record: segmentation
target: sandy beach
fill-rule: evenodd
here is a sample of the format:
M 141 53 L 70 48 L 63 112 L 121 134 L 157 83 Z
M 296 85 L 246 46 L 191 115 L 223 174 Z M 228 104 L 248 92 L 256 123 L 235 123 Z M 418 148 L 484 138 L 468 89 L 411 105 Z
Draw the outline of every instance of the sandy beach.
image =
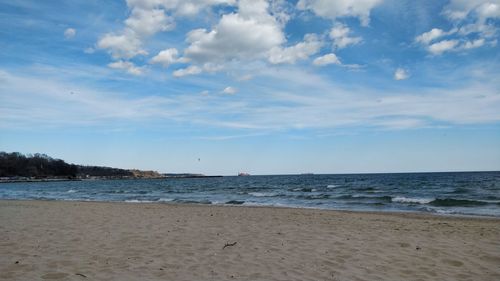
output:
M 500 220 L 489 218 L 465 218 L 409 214 L 366 213 L 280 208 L 153 204 L 34 201 L 0 201 L 0 279 L 9 280 L 338 280 L 500 280 Z

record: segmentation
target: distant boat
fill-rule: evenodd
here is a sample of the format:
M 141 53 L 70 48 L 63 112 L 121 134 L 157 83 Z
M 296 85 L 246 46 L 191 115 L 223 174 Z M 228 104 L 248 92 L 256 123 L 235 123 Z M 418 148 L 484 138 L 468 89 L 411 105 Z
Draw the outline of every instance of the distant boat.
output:
M 250 174 L 249 173 L 241 172 L 237 174 L 239 175 L 237 176 L 250 176 Z

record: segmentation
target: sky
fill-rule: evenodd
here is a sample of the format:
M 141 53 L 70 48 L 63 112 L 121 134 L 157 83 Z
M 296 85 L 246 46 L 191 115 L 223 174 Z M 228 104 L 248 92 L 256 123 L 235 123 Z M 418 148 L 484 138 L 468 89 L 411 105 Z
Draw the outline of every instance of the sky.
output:
M 154 170 L 167 173 L 190 172 L 211 175 L 234 175 L 241 171 L 256 174 L 404 172 L 500 170 L 500 0 L 301 0 L 295 1 L 273 0 L 74 0 L 70 1 L 0 0 L 0 152 L 44 153 L 71 163 Z

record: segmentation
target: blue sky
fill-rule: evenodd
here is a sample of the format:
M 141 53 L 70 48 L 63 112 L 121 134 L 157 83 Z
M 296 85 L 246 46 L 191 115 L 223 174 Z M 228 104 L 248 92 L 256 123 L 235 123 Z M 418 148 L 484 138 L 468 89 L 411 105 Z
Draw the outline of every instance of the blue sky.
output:
M 398 0 L 305 0 L 293 1 L 271 0 L 185 0 L 55 1 L 0 1 L 0 151 L 40 152 L 75 163 L 156 170 L 163 172 L 193 172 L 229 175 L 244 171 L 254 174 L 435 171 L 500 170 L 500 4 L 499 0 L 410 1 Z

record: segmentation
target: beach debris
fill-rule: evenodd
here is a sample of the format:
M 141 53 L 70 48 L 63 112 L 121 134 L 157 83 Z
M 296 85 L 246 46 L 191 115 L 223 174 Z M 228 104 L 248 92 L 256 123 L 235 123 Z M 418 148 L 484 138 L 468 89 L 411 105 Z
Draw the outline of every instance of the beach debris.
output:
M 80 276 L 84 278 L 87 278 L 87 276 L 81 273 L 77 273 L 74 275 Z
M 422 248 L 420 246 L 416 246 L 416 250 L 420 250 Z
M 238 243 L 236 242 L 230 243 L 228 242 L 226 243 L 225 244 L 222 249 L 226 249 L 224 248 L 234 246 Z
M 15 261 L 15 264 L 19 264 L 19 261 Z

